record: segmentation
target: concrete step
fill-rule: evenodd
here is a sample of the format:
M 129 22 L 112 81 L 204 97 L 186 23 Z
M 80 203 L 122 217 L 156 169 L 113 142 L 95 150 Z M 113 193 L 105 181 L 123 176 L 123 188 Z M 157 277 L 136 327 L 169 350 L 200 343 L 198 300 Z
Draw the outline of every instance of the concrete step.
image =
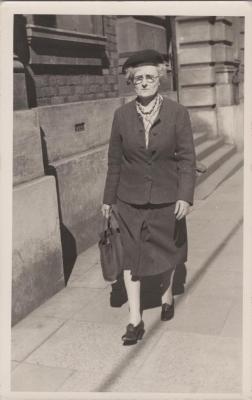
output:
M 193 135 L 194 143 L 195 147 L 198 146 L 198 145 L 206 140 L 207 140 L 208 137 L 207 133 L 203 132 L 197 132 L 199 133 L 194 133 Z
M 223 144 L 224 143 L 224 139 L 222 138 L 218 138 L 216 139 L 208 139 L 203 141 L 199 144 L 196 147 L 196 152 L 197 160 L 200 161 L 207 156 L 212 153 L 219 149 Z
M 236 148 L 234 145 L 230 144 L 222 144 L 222 146 L 218 148 L 213 152 L 207 156 L 202 160 L 203 164 L 207 166 L 207 171 L 203 174 L 197 177 L 197 180 L 196 185 L 198 185 L 202 182 L 209 176 L 217 170 L 220 166 L 224 164 L 224 162 L 228 160 L 232 155 L 236 153 Z
M 202 200 L 209 196 L 217 187 L 230 177 L 243 166 L 243 157 L 242 153 L 236 153 L 232 154 L 230 158 L 226 159 L 226 161 L 221 163 L 215 171 L 211 174 L 206 176 L 201 182 L 197 184 L 195 192 L 195 200 Z M 223 162 L 223 157 L 222 160 Z

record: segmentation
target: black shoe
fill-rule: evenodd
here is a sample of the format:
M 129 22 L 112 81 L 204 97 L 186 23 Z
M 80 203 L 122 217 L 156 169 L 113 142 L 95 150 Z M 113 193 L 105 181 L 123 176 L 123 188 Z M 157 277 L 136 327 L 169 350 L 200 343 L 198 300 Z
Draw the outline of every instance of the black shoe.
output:
M 136 344 L 138 340 L 141 340 L 143 336 L 145 331 L 144 328 L 144 323 L 145 322 L 141 321 L 140 322 L 138 325 L 134 327 L 134 325 L 130 323 L 130 324 L 127 325 L 126 332 L 122 337 L 123 343 L 124 341 L 123 345 L 131 345 Z
M 167 321 L 171 320 L 174 316 L 174 299 L 171 305 L 167 303 L 162 304 L 161 319 L 161 321 Z

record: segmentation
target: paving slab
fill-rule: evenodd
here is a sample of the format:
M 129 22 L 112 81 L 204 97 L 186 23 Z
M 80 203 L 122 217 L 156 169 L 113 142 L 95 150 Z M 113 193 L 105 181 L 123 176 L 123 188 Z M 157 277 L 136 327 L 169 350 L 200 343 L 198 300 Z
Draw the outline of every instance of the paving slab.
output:
M 78 277 L 74 278 L 70 281 L 68 286 L 71 288 L 82 288 L 99 289 L 103 289 L 110 286 L 109 282 L 104 281 L 102 274 L 101 267 L 98 263 L 93 268 L 89 270 L 85 273 Z
M 220 334 L 221 336 L 234 337 L 241 338 L 242 336 L 242 323 L 243 315 L 242 302 L 242 298 L 233 300 L 233 302 L 222 330 Z
M 241 286 L 240 277 L 235 274 L 229 273 L 228 278 L 225 273 L 225 279 L 220 277 L 217 272 L 213 272 L 210 270 L 206 272 L 206 273 L 199 285 L 199 287 L 195 287 L 192 289 L 194 294 L 196 291 L 198 296 L 211 296 L 214 291 L 215 296 L 221 298 L 229 298 L 231 299 L 236 298 L 240 298 L 242 294 Z M 227 282 L 228 279 L 228 284 Z
M 91 375 L 96 373 L 102 381 L 105 377 L 111 374 L 116 375 L 122 370 L 130 368 L 132 373 L 137 369 L 151 350 L 162 334 L 162 330 L 156 330 L 155 334 L 151 335 L 146 335 L 144 343 L 139 343 L 137 348 L 134 346 L 122 346 L 121 336 L 124 333 L 125 327 L 104 323 L 100 324 L 96 323 L 69 320 L 64 326 L 27 358 L 26 362 L 54 367 L 61 367 L 63 364 L 65 368 L 74 370 L 85 371 Z
M 73 315 L 72 319 L 76 320 L 92 322 L 111 324 L 116 324 L 121 326 L 121 328 L 125 326 L 128 322 L 128 305 L 125 303 L 122 307 L 118 308 L 114 308 L 110 306 L 110 297 L 111 287 L 109 287 L 99 291 L 101 292 L 95 297 L 88 304 L 81 308 L 81 310 Z
M 68 283 L 72 283 L 70 282 L 77 277 L 81 277 L 83 274 L 91 269 L 99 262 L 99 258 L 98 245 L 96 244 L 89 248 L 85 251 L 78 255 L 73 270 L 69 279 Z
M 94 392 L 101 388 L 103 392 L 149 392 L 167 392 L 167 385 L 166 380 L 157 382 L 148 380 L 138 379 L 133 376 L 124 376 L 118 377 L 109 385 L 104 386 L 100 385 L 99 378 L 97 375 L 93 375 L 87 374 L 82 371 L 74 373 L 60 388 L 59 391 L 64 392 Z M 180 382 L 178 386 L 174 385 L 173 390 L 174 392 L 185 393 L 190 393 L 190 387 L 188 384 L 187 386 Z
M 153 353 L 152 351 L 134 377 L 138 380 L 149 380 L 150 388 L 154 382 L 166 382 L 166 391 L 172 393 L 180 384 L 185 385 L 190 387 L 190 392 L 208 392 L 212 393 L 219 392 L 241 392 L 241 340 L 233 338 L 225 338 L 207 335 L 191 334 L 193 333 L 171 332 L 167 331 L 162 336 Z
M 76 288 L 66 287 L 34 311 L 32 315 L 38 315 L 46 317 L 55 317 L 64 321 L 71 318 L 74 314 L 81 310 L 86 305 L 91 302 L 92 303 L 96 297 L 100 294 L 100 290 L 96 290 L 87 288 Z
M 12 375 L 12 382 L 11 386 L 13 391 L 30 391 L 35 392 L 52 391 L 56 391 L 58 387 L 62 385 L 68 377 L 72 375 L 73 371 L 62 368 L 53 368 L 37 365 L 26 363 L 22 363 L 15 369 Z
M 30 314 L 30 315 L 17 324 L 13 330 L 12 328 L 12 334 L 11 338 L 12 342 L 12 361 L 22 361 L 35 349 L 42 343 L 60 327 L 63 323 L 63 321 L 56 318 L 50 317 L 36 316 Z
M 187 332 L 191 332 L 208 335 L 219 335 L 223 329 L 224 325 L 232 306 L 232 299 L 221 299 L 213 296 L 188 296 L 176 309 L 176 315 L 174 319 L 169 322 L 168 329 L 171 330 Z

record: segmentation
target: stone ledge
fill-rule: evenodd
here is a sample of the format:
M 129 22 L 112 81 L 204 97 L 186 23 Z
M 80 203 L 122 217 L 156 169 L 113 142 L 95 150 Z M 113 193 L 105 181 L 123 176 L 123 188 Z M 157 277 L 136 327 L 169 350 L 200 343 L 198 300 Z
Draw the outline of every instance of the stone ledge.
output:
M 26 27 L 28 43 L 31 44 L 36 38 L 52 40 L 63 41 L 67 43 L 80 43 L 85 45 L 88 44 L 99 46 L 105 46 L 107 40 L 105 36 L 84 33 L 54 28 L 36 25 L 28 24 Z
M 63 65 L 102 66 L 105 58 L 105 49 L 107 41 L 107 37 L 100 35 L 88 34 L 77 32 L 29 24 L 26 27 L 28 44 L 30 48 L 30 59 L 29 63 L 32 65 L 52 65 Z

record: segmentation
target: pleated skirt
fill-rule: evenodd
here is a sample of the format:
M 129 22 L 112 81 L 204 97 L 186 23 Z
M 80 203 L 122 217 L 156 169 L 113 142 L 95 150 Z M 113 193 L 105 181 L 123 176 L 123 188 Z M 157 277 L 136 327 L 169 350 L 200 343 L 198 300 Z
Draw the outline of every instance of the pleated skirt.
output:
M 178 265 L 187 261 L 187 231 L 185 218 L 179 221 L 176 220 L 174 212 L 176 203 L 135 205 L 124 202 L 119 199 L 117 201 L 117 208 L 118 222 L 120 230 L 124 254 L 123 267 L 131 270 L 132 276 L 139 277 L 149 276 L 163 273 L 167 271 L 172 271 Z

